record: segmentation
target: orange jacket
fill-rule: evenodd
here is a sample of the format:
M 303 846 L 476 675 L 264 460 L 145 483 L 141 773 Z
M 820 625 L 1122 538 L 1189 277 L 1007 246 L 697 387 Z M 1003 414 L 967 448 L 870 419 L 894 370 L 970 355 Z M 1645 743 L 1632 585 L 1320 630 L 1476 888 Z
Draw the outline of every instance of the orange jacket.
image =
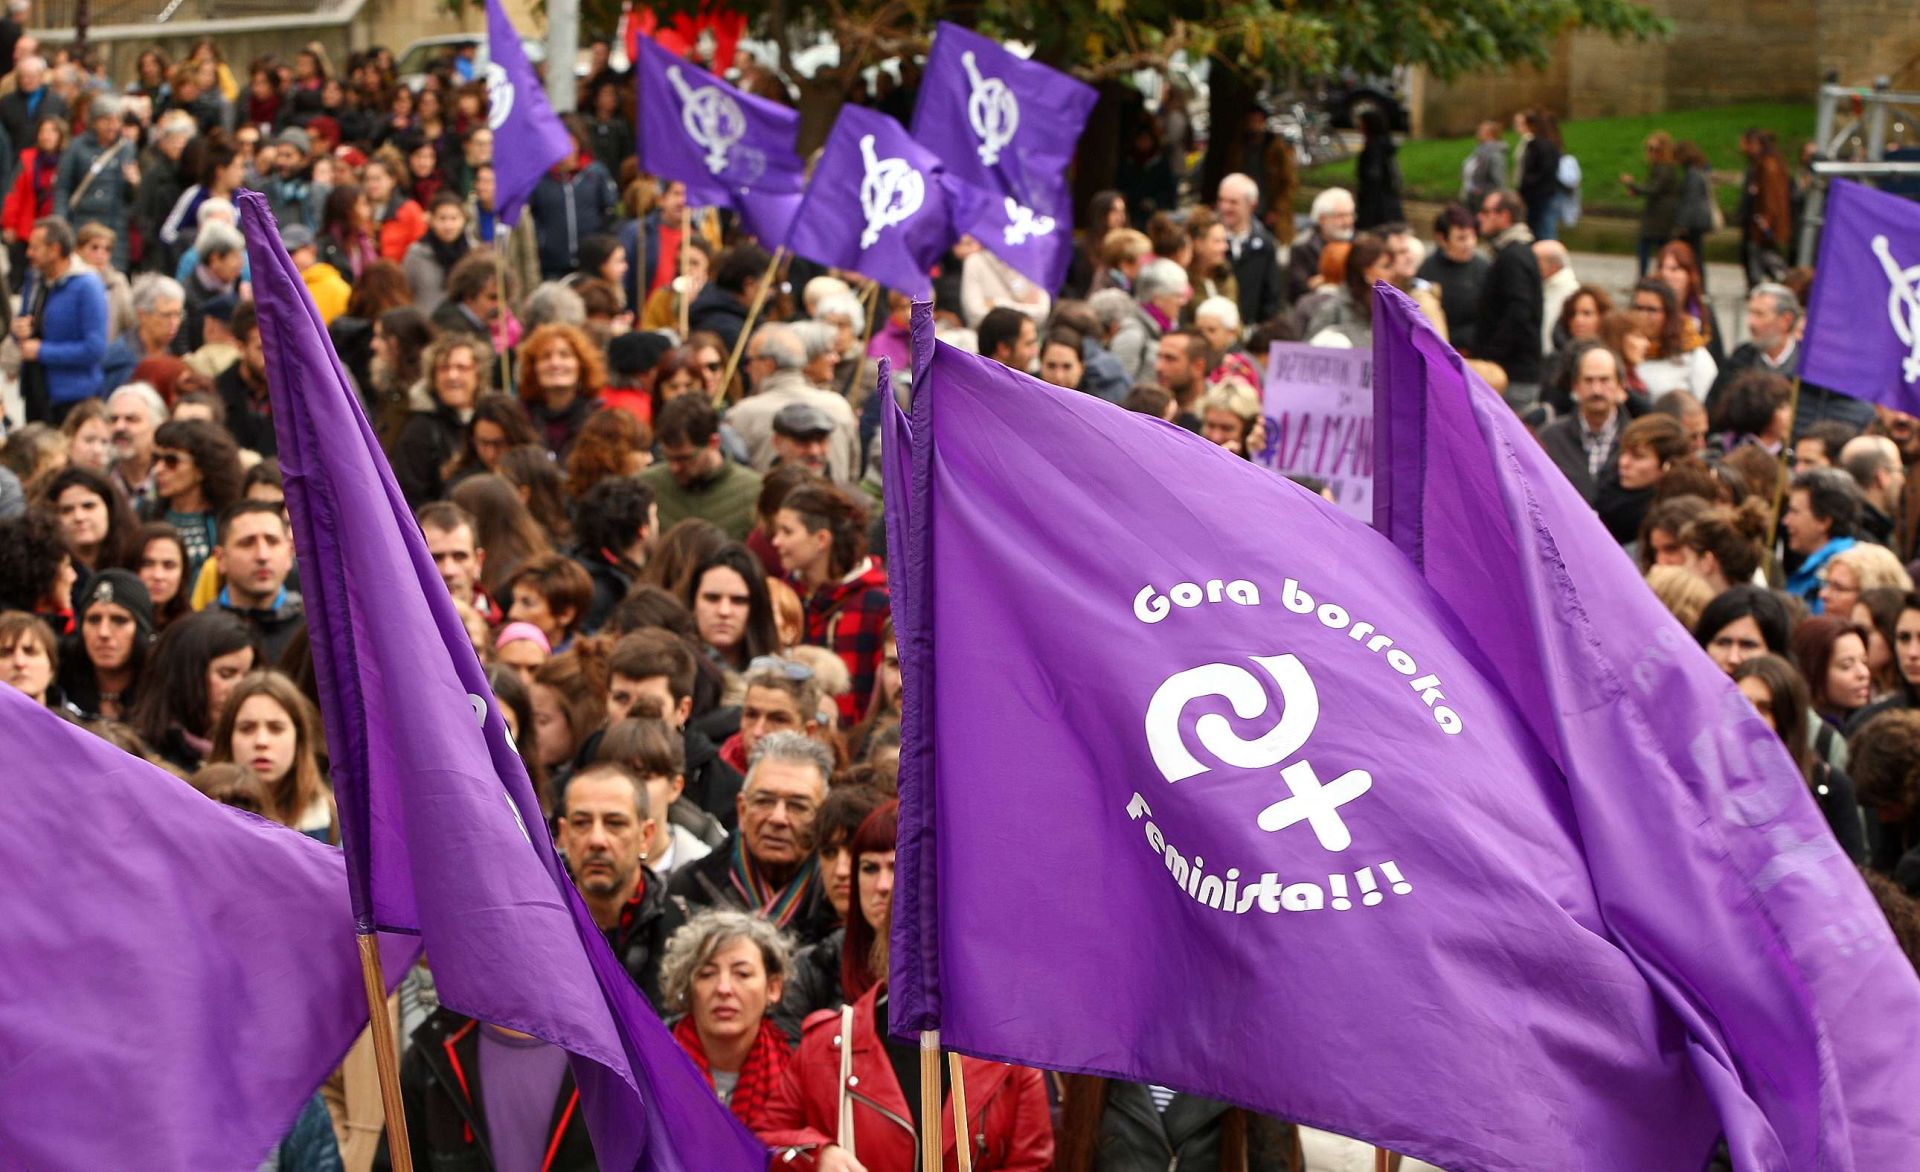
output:
M 1054 1141 L 1044 1083 L 1038 1070 L 965 1057 L 961 1059 L 974 1168 L 982 1172 L 1047 1172 L 1053 1165 Z M 836 1141 L 841 1034 L 839 1013 L 821 1012 L 808 1020 L 796 1055 L 754 1129 L 776 1153 L 775 1166 L 811 1169 L 815 1151 Z M 918 1111 L 906 1102 L 876 1028 L 875 1003 L 883 986 L 876 986 L 854 1004 L 852 1072 L 848 1087 L 853 1103 L 854 1154 L 870 1172 L 911 1172 L 916 1166 L 918 1139 L 912 1122 Z M 944 1168 L 958 1170 L 951 1099 L 943 1106 Z M 793 1150 L 792 1163 L 781 1163 L 782 1148 Z

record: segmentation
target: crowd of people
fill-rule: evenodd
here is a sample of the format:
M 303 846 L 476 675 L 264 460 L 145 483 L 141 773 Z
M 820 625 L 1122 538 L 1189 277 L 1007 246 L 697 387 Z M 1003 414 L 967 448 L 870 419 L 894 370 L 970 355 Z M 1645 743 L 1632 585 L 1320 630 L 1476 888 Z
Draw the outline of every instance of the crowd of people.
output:
M 907 297 L 795 258 L 783 270 L 725 214 L 688 205 L 684 187 L 640 173 L 633 157 L 632 89 L 600 48 L 566 124 L 573 144 L 510 229 L 497 218 L 486 85 L 463 54 L 404 86 L 381 49 L 334 64 L 318 45 L 232 69 L 210 41 L 179 63 L 148 49 L 129 84 L 0 24 L 0 220 L 18 296 L 0 353 L 7 432 L 0 454 L 0 680 L 206 793 L 323 841 L 339 841 L 327 753 L 235 191 L 263 191 L 482 663 L 583 900 L 624 967 L 731 1111 L 772 1147 L 825 1172 L 913 1168 L 919 1055 L 888 1035 L 886 998 L 902 680 L 889 616 L 879 453 L 880 405 L 910 380 Z M 1114 190 L 1092 200 L 1067 281 L 1045 289 L 965 238 L 932 275 L 940 336 L 1047 382 L 1170 421 L 1254 461 L 1267 443 L 1260 388 L 1271 342 L 1370 346 L 1373 282 L 1400 287 L 1508 399 L 1668 603 L 1780 733 L 1850 857 L 1911 891 L 1919 884 L 1920 602 L 1907 567 L 1920 550 L 1920 420 L 1791 382 L 1807 278 L 1756 285 L 1736 348 L 1705 300 L 1697 234 L 1659 229 L 1629 297 L 1580 281 L 1526 188 L 1546 146 L 1529 148 L 1516 192 L 1493 157 L 1425 234 L 1338 188 L 1319 192 L 1296 232 L 1290 199 L 1236 170 L 1203 202 L 1175 175 L 1145 208 Z M 963 1060 L 975 1168 L 1322 1170 L 1354 1156 L 1346 1141 L 1168 1089 Z M 578 1170 L 595 1166 L 565 1055 L 544 1042 L 437 1007 L 428 964 L 409 973 L 397 999 L 414 1167 Z M 389 1167 L 368 1057 L 356 1050 L 276 1156 L 282 1170 Z M 1147 134 L 1136 162 L 1164 161 L 1164 139 Z M 1885 892 L 1911 950 L 1914 914 Z M 840 1144 L 849 1111 L 858 1155 Z

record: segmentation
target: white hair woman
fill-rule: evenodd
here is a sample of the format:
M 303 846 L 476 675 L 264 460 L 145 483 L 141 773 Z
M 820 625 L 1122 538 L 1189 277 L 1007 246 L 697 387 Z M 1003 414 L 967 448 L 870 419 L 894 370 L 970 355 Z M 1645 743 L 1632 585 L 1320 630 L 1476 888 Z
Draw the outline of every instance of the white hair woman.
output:
M 770 922 L 737 910 L 709 910 L 693 918 L 669 939 L 661 971 L 663 1009 L 683 1014 L 672 1032 L 735 1116 L 752 1128 L 791 1062 L 791 1044 L 767 1014 L 779 1000 L 792 957 L 787 941 Z
M 1201 301 L 1194 310 L 1194 324 L 1214 350 L 1225 353 L 1240 345 L 1243 325 L 1238 305 L 1234 300 L 1223 296 L 1214 296 Z

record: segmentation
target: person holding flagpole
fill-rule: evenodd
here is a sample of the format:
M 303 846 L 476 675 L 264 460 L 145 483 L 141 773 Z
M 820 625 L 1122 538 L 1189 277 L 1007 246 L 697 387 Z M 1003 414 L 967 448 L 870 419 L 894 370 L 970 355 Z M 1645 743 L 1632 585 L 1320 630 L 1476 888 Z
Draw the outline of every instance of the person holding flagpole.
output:
M 921 1137 L 913 1104 L 921 1102 L 920 1049 L 893 1037 L 889 1029 L 888 942 L 892 918 L 899 801 L 889 801 L 868 815 L 849 841 L 853 882 L 841 963 L 841 981 L 847 1001 L 839 1015 L 818 1013 L 807 1023 L 791 1064 L 759 1119 L 758 1132 L 792 1166 L 822 1172 L 913 1172 Z M 1051 1172 L 1056 1143 L 1042 1074 L 1036 1069 L 959 1056 L 959 1095 L 948 1063 L 939 1066 L 942 1140 L 948 1168 L 955 1167 L 955 1113 L 964 1099 L 966 1140 L 976 1172 Z

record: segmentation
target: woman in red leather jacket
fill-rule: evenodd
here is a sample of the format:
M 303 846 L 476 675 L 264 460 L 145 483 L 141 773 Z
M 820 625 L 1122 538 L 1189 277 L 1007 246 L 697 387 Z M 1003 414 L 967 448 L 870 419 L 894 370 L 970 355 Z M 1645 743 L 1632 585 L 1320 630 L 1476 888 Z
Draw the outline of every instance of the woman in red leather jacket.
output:
M 851 843 L 856 892 L 849 908 L 842 966 L 843 987 L 851 1005 L 851 1030 L 844 1030 L 841 1014 L 823 1010 L 806 1023 L 797 1053 L 755 1127 L 762 1139 L 776 1150 L 776 1167 L 812 1168 L 819 1172 L 914 1172 L 918 1150 L 919 1051 L 887 1036 L 886 946 L 890 922 L 898 801 L 891 801 L 874 811 L 858 828 Z M 1053 1166 L 1054 1140 L 1043 1081 L 1038 1070 L 964 1057 L 961 1066 L 974 1168 L 982 1172 L 1045 1172 Z M 945 1055 L 941 1062 L 945 1169 L 957 1169 L 955 1131 Z M 851 1101 L 851 1135 L 839 1134 L 841 1093 Z M 844 1088 L 839 1085 L 843 1045 L 851 1045 L 851 1071 Z

